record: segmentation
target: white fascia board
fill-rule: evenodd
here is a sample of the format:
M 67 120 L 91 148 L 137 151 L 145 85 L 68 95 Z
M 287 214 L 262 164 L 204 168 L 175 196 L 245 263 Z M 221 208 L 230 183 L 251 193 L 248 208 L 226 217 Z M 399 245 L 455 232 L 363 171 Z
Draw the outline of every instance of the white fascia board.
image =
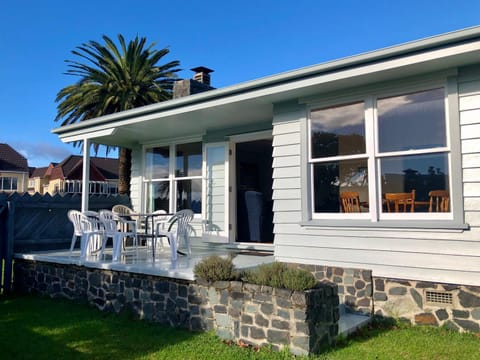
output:
M 51 133 L 57 133 L 60 137 L 79 134 L 85 131 L 108 129 L 113 126 L 118 127 L 161 118 L 215 107 L 280 94 L 284 92 L 289 92 L 311 86 L 320 85 L 382 72 L 424 64 L 433 61 L 439 61 L 465 54 L 478 52 L 480 56 L 480 40 L 476 41 L 392 59 L 340 70 L 336 70 L 298 80 L 294 80 L 267 87 L 259 87 L 251 86 L 252 90 L 242 92 L 234 91 L 230 88 L 224 89 L 225 96 L 220 96 L 219 90 L 212 90 L 207 92 L 206 100 L 200 102 L 200 95 L 204 93 L 183 98 L 185 104 L 174 106 L 178 99 L 162 103 L 110 115 L 80 123 L 54 129 Z M 152 111 L 152 106 L 157 110 Z M 226 93 L 225 89 L 231 90 Z M 219 96 L 214 97 L 215 93 Z
M 102 130 L 97 129 L 93 131 L 90 127 L 89 129 L 83 129 L 79 131 L 69 135 L 65 134 L 59 135 L 62 142 L 67 143 L 79 141 L 83 141 L 87 139 L 93 139 L 100 137 L 108 136 L 112 135 L 116 132 L 116 128 L 110 128 Z

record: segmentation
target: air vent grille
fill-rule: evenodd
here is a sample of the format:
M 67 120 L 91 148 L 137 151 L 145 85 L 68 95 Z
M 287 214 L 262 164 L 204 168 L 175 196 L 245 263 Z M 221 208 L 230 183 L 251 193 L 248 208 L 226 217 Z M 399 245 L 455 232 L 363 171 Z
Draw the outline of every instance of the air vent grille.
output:
M 426 291 L 425 295 L 426 301 L 426 302 L 436 304 L 443 304 L 452 305 L 453 303 L 453 294 L 449 292 L 435 291 Z

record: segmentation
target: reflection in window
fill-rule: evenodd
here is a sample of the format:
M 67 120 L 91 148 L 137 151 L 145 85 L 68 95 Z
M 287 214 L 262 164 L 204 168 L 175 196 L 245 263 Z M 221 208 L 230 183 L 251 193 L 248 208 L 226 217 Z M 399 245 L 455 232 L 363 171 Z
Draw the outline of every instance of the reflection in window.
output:
M 169 147 L 156 147 L 146 150 L 145 167 L 145 177 L 148 179 L 163 179 L 168 178 L 169 174 Z
M 177 180 L 177 211 L 185 209 L 191 209 L 193 212 L 198 214 L 201 213 L 202 182 L 201 179 L 197 179 L 193 180 Z
M 345 155 L 361 154 L 365 153 L 365 131 L 364 108 L 363 102 L 347 105 L 311 111 L 311 150 L 312 158 L 316 158 Z
M 196 142 L 198 143 L 180 144 L 176 146 L 176 159 L 175 176 L 178 177 L 197 176 L 201 175 L 202 169 L 202 146 L 201 142 Z
M 202 207 L 201 201 L 202 195 L 202 142 L 195 142 L 150 148 L 145 151 L 145 163 L 146 211 L 164 210 L 168 213 L 174 213 L 179 210 L 184 209 L 190 209 L 197 213 L 201 213 Z M 170 158 L 170 154 L 176 155 Z
M 351 160 L 327 162 L 314 164 L 313 168 L 314 184 L 315 191 L 314 196 L 314 206 L 315 212 L 322 213 L 337 213 L 341 212 L 340 194 L 344 192 L 357 192 L 361 203 L 368 203 L 368 169 L 366 159 L 360 159 L 358 160 Z
M 387 193 L 409 193 L 415 190 L 415 201 L 414 212 L 429 212 L 430 191 L 444 190 L 448 192 L 449 186 L 448 158 L 446 154 L 441 153 L 432 155 L 418 155 L 412 156 L 392 157 L 381 159 L 381 173 L 382 181 L 381 186 L 383 195 Z
M 387 152 L 417 149 L 423 149 L 446 146 L 446 137 L 445 108 L 444 103 L 445 99 L 444 88 L 437 89 L 381 99 L 377 100 L 378 112 L 379 152 Z
M 312 218 L 336 218 L 319 214 L 337 214 L 341 212 L 370 212 L 371 221 L 389 219 L 415 217 L 410 211 L 398 218 L 386 212 L 386 196 L 397 205 L 413 204 L 413 213 L 440 212 L 451 212 L 450 199 L 450 151 L 447 141 L 447 131 L 444 87 L 383 98 L 367 97 L 368 102 L 313 110 L 310 117 L 310 157 L 309 161 L 312 180 Z M 366 114 L 372 114 L 368 119 L 373 131 L 369 137 L 365 130 Z M 432 219 L 449 219 L 449 214 L 432 214 Z M 374 199 L 379 202 L 374 206 L 368 203 Z M 376 192 L 369 196 L 369 190 Z M 416 214 L 417 218 L 427 218 Z
M 169 199 L 170 189 L 168 181 L 159 181 L 150 183 L 147 187 L 147 207 L 148 211 L 152 212 L 158 210 L 163 210 L 169 213 Z

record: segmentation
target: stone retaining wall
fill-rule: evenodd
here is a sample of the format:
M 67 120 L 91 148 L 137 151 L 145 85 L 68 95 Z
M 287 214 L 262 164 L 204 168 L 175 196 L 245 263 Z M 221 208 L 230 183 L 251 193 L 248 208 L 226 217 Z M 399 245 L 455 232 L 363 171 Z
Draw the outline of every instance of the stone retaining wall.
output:
M 307 265 L 289 264 L 292 266 L 304 269 L 312 273 L 317 281 L 324 283 L 326 282 L 334 284 L 338 287 L 338 292 L 340 304 L 345 307 L 347 312 L 357 312 L 369 315 L 372 313 L 373 302 L 372 301 L 372 274 L 371 270 L 354 269 L 316 265 Z
M 299 267 L 309 271 L 320 281 L 333 283 L 338 286 L 340 306 L 348 312 L 359 312 L 372 315 L 395 318 L 419 325 L 446 326 L 451 329 L 462 331 L 480 332 L 480 287 L 452 284 L 447 284 L 407 280 L 381 278 L 372 276 L 372 271 L 368 270 L 331 267 L 327 266 L 290 264 L 292 266 Z M 426 291 L 433 291 L 433 297 L 443 302 L 428 301 Z M 451 300 L 451 304 L 445 304 L 446 300 Z
M 451 329 L 462 331 L 480 332 L 480 287 L 404 280 L 379 278 L 375 278 L 373 298 L 374 302 L 374 310 L 376 315 L 398 318 L 415 324 L 440 326 L 444 325 Z
M 80 266 L 22 260 L 18 259 L 15 263 L 14 276 L 14 284 L 16 292 L 33 293 L 82 301 L 86 301 L 101 310 L 118 312 L 126 310 L 134 313 L 140 318 L 176 327 L 181 327 L 193 330 L 215 330 L 219 337 L 239 341 L 255 346 L 272 345 L 276 350 L 288 346 L 293 354 L 318 353 L 321 349 L 329 346 L 333 343 L 338 332 L 339 303 L 336 285 L 322 284 L 318 289 L 302 292 L 293 292 L 288 290 L 235 282 L 217 282 L 212 285 L 153 276 L 89 268 Z

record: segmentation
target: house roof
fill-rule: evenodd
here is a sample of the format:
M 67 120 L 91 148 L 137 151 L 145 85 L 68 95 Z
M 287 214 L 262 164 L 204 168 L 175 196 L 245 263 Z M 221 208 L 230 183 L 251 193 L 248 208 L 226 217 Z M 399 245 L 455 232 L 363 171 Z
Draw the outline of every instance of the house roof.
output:
M 45 175 L 50 175 L 50 179 L 58 179 L 56 178 L 69 179 L 78 177 L 82 171 L 83 157 L 78 155 L 70 155 L 58 164 L 46 168 Z M 118 159 L 108 158 L 92 157 L 90 158 L 91 172 L 93 167 L 93 171 L 98 173 L 96 174 L 96 180 L 114 179 L 118 179 Z
M 39 177 L 45 177 L 45 175 L 49 167 L 36 167 L 38 168 L 33 168 L 33 170 L 30 175 L 30 178 Z
M 14 149 L 9 145 L 4 143 L 0 143 L 0 171 L 7 171 L 24 172 L 28 173 L 29 171 L 28 163 L 26 158 Z
M 299 99 L 356 86 L 445 70 L 476 63 L 480 57 L 480 27 L 474 27 L 372 52 L 324 63 L 190 96 L 117 113 L 51 130 L 65 142 L 87 139 L 103 144 L 127 146 L 154 141 L 163 138 L 186 136 L 196 132 L 201 134 L 206 129 L 213 131 L 224 128 L 227 120 L 230 128 L 250 125 L 271 120 L 273 115 L 273 105 L 294 99 Z

